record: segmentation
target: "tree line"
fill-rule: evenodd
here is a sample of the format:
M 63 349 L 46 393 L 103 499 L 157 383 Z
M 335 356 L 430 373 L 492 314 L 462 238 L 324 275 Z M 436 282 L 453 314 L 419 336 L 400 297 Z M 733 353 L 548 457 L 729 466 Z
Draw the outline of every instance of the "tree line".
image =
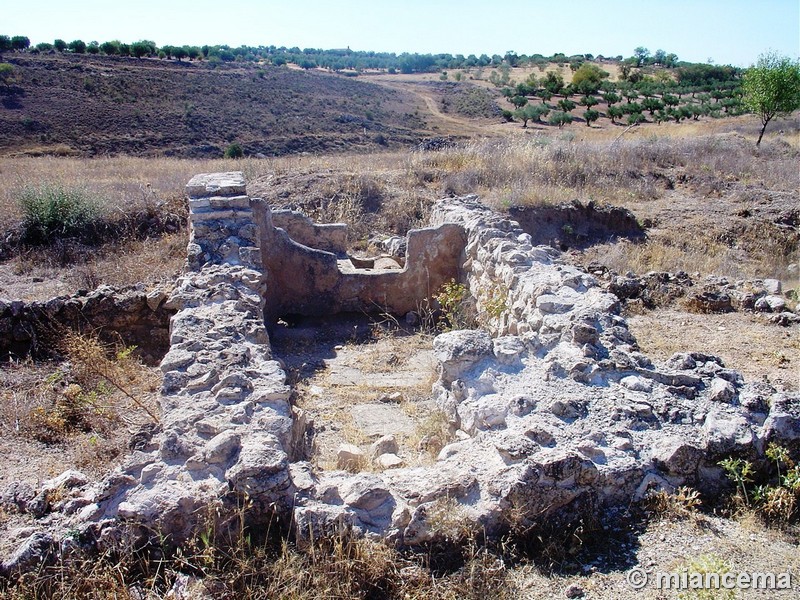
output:
M 171 59 L 208 60 L 214 62 L 265 62 L 277 65 L 292 63 L 307 69 L 322 68 L 334 71 L 348 71 L 381 70 L 404 73 L 435 72 L 445 69 L 494 68 L 504 65 L 512 67 L 535 66 L 543 67 L 552 63 L 568 65 L 574 70 L 587 61 L 621 63 L 623 70 L 653 66 L 673 69 L 694 64 L 680 61 L 676 55 L 660 49 L 651 55 L 647 48 L 639 47 L 631 57 L 586 54 L 568 55 L 559 52 L 549 56 L 538 54 L 519 54 L 511 50 L 502 54 L 441 54 L 397 53 L 335 49 L 300 48 L 270 45 L 232 47 L 227 45 L 179 46 L 167 45 L 159 47 L 155 42 L 148 40 L 126 43 L 116 40 L 106 42 L 75 40 L 68 42 L 62 39 L 32 45 L 28 37 L 0 35 L 0 51 L 53 52 L 80 54 L 96 54 Z

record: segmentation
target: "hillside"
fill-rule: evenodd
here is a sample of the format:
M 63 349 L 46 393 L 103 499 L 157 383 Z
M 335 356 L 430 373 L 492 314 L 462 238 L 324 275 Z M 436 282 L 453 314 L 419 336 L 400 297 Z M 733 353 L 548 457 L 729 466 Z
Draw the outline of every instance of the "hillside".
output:
M 200 62 L 96 56 L 12 54 L 4 59 L 16 67 L 19 82 L 0 90 L 2 101 L 0 108 L 0 150 L 3 154 L 130 155 L 167 155 L 183 157 L 220 157 L 229 143 L 238 142 L 248 154 L 274 155 L 402 145 L 418 141 L 425 123 L 415 113 L 418 101 L 412 95 L 350 78 L 317 72 L 270 66 L 213 66 Z

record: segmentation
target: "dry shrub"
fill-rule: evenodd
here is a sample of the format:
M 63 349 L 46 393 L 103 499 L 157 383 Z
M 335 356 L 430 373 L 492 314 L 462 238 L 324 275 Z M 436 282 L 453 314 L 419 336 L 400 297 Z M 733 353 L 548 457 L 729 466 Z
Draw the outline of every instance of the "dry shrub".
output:
M 138 412 L 145 413 L 155 424 L 160 420 L 154 402 L 145 394 L 155 391 L 155 381 L 152 373 L 132 357 L 135 347 L 114 349 L 102 344 L 97 337 L 70 332 L 64 336 L 63 349 L 70 363 L 72 376 L 78 386 L 95 390 L 106 387 L 122 395 L 125 399 L 125 403 L 118 407 L 119 418 L 124 421 L 135 423 L 137 418 L 123 413 Z
M 155 404 L 155 395 L 158 385 L 158 378 L 152 370 L 138 362 L 132 355 L 133 348 L 112 349 L 101 343 L 95 336 L 70 333 L 62 335 L 61 350 L 69 360 L 44 376 L 40 368 L 29 367 L 31 374 L 20 378 L 3 391 L 5 410 L 3 421 L 15 431 L 47 443 L 60 442 L 86 433 L 83 462 L 89 462 L 89 457 L 98 455 L 115 456 L 119 451 L 118 445 L 123 442 L 118 439 L 120 425 L 138 426 L 148 421 L 158 421 L 158 414 Z
M 653 516 L 675 520 L 683 519 L 695 515 L 702 505 L 702 501 L 698 491 L 687 487 L 682 486 L 670 493 L 664 490 L 659 490 L 647 496 L 644 501 L 644 508 Z

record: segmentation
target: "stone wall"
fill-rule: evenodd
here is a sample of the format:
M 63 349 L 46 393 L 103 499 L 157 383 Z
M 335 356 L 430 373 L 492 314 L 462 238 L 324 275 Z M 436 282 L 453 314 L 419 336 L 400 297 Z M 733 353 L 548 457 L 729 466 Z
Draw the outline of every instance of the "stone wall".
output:
M 410 231 L 407 237 L 406 256 L 401 269 L 359 269 L 345 255 L 346 227 L 340 224 L 316 225 L 302 215 L 288 211 L 273 211 L 263 200 L 248 198 L 242 173 L 224 173 L 215 175 L 197 175 L 188 184 L 191 229 L 189 251 L 189 267 L 196 271 L 209 264 L 241 265 L 262 271 L 267 290 L 265 312 L 268 323 L 287 313 L 314 316 L 346 312 L 384 312 L 402 315 L 414 310 L 434 295 L 444 282 L 459 278 L 459 260 L 465 243 L 461 226 L 446 223 L 436 227 Z
M 140 356 L 149 363 L 158 363 L 169 348 L 169 320 L 174 312 L 164 306 L 166 291 L 160 288 L 148 290 L 143 287 L 119 289 L 108 286 L 101 286 L 95 290 L 70 296 L 57 297 L 43 302 L 25 302 L 0 299 L 0 361 L 12 357 L 20 358 L 27 356 L 46 357 L 59 353 L 58 345 L 65 329 L 78 332 L 96 333 L 107 343 L 121 343 L 127 346 L 135 345 Z
M 246 194 L 246 185 L 241 172 L 196 175 L 186 186 L 189 207 L 190 237 L 187 262 L 189 270 L 200 271 L 204 265 L 219 264 L 241 265 L 255 269 L 260 269 L 259 231 L 253 220 L 253 202 Z
M 292 240 L 302 245 L 344 256 L 347 251 L 347 224 L 340 223 L 330 224 L 317 224 L 300 212 L 284 209 L 272 211 L 272 217 L 273 225 L 284 230 Z

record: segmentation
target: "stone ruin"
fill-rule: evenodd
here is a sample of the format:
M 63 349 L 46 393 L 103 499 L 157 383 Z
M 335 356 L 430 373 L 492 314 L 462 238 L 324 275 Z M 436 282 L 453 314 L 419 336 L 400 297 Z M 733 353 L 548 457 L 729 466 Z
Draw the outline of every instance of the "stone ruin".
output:
M 205 525 L 210 514 L 224 520 L 246 501 L 253 523 L 277 515 L 292 526 L 299 542 L 343 531 L 379 538 L 403 548 L 435 541 L 442 534 L 432 515 L 445 502 L 486 535 L 572 523 L 589 514 L 610 514 L 655 490 L 690 485 L 711 496 L 728 484 L 717 462 L 733 454 L 761 463 L 769 441 L 800 451 L 800 394 L 778 392 L 765 383 L 747 382 L 715 356 L 683 352 L 658 365 L 639 352 L 624 319 L 618 315 L 619 299 L 599 286 L 595 277 L 561 261 L 557 250 L 533 244 L 516 222 L 492 212 L 473 197 L 443 199 L 435 205 L 429 228 L 409 232 L 402 268 L 385 269 L 351 260 L 345 254 L 343 225 L 315 225 L 299 214 L 271 209 L 264 201 L 248 197 L 241 173 L 198 175 L 188 185 L 191 225 L 187 271 L 163 306 L 172 313 L 168 351 L 162 361 L 161 426 L 136 435 L 135 449 L 115 471 L 97 483 L 71 471 L 45 484 L 34 498 L 6 491 L 4 501 L 53 515 L 47 529 L 30 535 L 1 568 L 7 574 L 32 567 L 52 550 L 67 552 L 76 545 L 103 550 L 131 537 L 146 540 L 156 534 L 177 545 Z M 356 310 L 408 314 L 452 277 L 468 286 L 485 329 L 444 332 L 433 340 L 440 373 L 431 393 L 456 434 L 431 465 L 359 473 L 315 470 L 305 455 L 308 424 L 302 411 L 290 403 L 291 390 L 280 362 L 272 353 L 267 327 L 286 312 L 313 315 Z M 59 488 L 58 501 L 48 501 Z
M 416 309 L 421 301 L 430 296 L 445 282 L 458 277 L 458 259 L 465 243 L 462 227 L 448 223 L 409 232 L 407 239 L 407 252 L 401 268 L 381 268 L 372 262 L 346 256 L 346 224 L 316 225 L 302 214 L 286 210 L 274 211 L 263 201 L 246 197 L 244 181 L 238 177 L 228 180 L 212 176 L 201 175 L 192 179 L 187 188 L 192 226 L 188 265 L 196 272 L 211 264 L 242 265 L 262 272 L 265 317 L 268 323 L 277 317 L 289 313 L 312 316 L 351 312 L 385 312 L 402 315 Z

